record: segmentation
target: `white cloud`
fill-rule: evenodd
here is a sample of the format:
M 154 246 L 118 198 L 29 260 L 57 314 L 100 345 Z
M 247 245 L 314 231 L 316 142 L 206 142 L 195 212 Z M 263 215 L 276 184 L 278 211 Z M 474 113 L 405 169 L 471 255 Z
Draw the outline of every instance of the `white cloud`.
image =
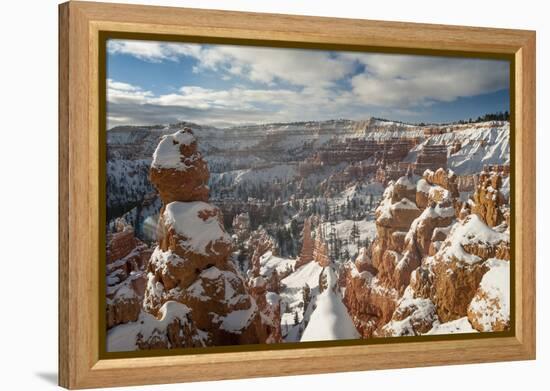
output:
M 277 81 L 283 81 L 298 86 L 306 86 L 318 84 L 329 85 L 347 75 L 353 71 L 353 62 L 344 58 L 339 58 L 325 51 L 319 51 L 225 45 L 208 45 L 168 43 L 149 41 L 128 41 L 110 40 L 108 44 L 108 53 L 113 54 L 127 54 L 143 60 L 153 62 L 176 61 L 183 56 L 194 57 L 198 62 L 193 71 L 209 70 L 218 71 L 225 75 L 230 75 L 243 77 L 252 81 L 271 85 Z
M 137 86 L 126 83 L 115 81 L 111 79 L 107 79 L 107 98 L 108 102 L 115 103 L 128 103 L 143 104 L 147 102 L 147 100 L 153 97 L 153 93 L 150 91 L 146 91 Z
M 201 49 L 200 45 L 190 44 L 168 43 L 170 44 L 155 41 L 113 40 L 109 40 L 107 44 L 107 50 L 109 54 L 126 54 L 131 55 L 139 59 L 146 61 L 158 63 L 165 60 L 174 61 L 178 61 L 179 57 L 184 56 L 196 56 Z
M 248 79 L 252 81 L 270 85 L 278 81 L 283 81 L 296 86 L 308 86 L 321 85 L 328 86 L 350 74 L 353 70 L 353 62 L 346 59 L 336 57 L 325 51 L 313 51 L 309 50 L 235 46 L 212 46 L 202 50 L 197 58 L 200 62 L 200 66 L 205 69 L 219 70 Z
M 184 120 L 219 126 L 235 125 L 241 123 L 295 121 L 306 119 L 329 119 L 335 116 L 353 118 L 357 117 L 358 107 L 354 104 L 353 97 L 349 92 L 323 88 L 319 86 L 305 88 L 298 90 L 267 88 L 250 89 L 239 86 L 225 90 L 219 89 L 210 89 L 198 86 L 183 86 L 175 93 L 157 95 L 130 84 L 109 80 L 108 87 L 108 105 L 109 127 L 119 124 L 149 124 L 166 123 Z M 366 117 L 365 113 L 361 112 L 360 117 Z M 130 122 L 127 118 L 133 118 Z
M 351 82 L 354 93 L 366 104 L 382 106 L 410 107 L 430 104 L 437 101 L 444 102 L 451 102 L 460 97 L 469 97 L 481 94 L 489 93 L 508 88 L 509 82 L 509 64 L 504 61 L 463 59 L 422 56 L 412 56 L 381 54 L 358 54 L 349 56 L 365 65 L 366 71 L 352 77 Z

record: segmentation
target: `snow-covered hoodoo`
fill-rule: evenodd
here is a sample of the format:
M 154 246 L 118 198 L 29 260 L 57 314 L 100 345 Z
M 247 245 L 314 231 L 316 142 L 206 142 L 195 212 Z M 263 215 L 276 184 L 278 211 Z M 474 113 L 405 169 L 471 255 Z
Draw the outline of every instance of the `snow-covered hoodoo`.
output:
M 499 192 L 500 174 L 481 174 L 478 188 L 471 198 L 463 202 L 458 197 L 455 173 L 439 169 L 435 173 L 427 169 L 422 178 L 412 181 L 412 175 L 402 177 L 388 185 L 376 213 L 377 237 L 370 248 L 354 263 L 347 263 L 344 270 L 346 277 L 340 279 L 345 290 L 344 300 L 357 328 L 365 338 L 459 332 L 500 331 L 509 329 L 509 227 L 502 217 L 510 212 L 503 206 L 505 197 Z
M 155 151 L 151 169 L 151 180 L 159 192 L 163 203 L 158 224 L 158 243 L 147 266 L 147 283 L 144 295 L 141 325 L 123 325 L 134 330 L 137 348 L 168 348 L 196 346 L 265 343 L 268 338 L 277 339 L 278 328 L 264 322 L 257 303 L 247 291 L 244 281 L 228 258 L 232 248 L 231 239 L 223 227 L 221 213 L 218 208 L 206 202 L 208 197 L 208 169 L 197 147 L 197 142 L 191 130 L 185 128 L 175 133 L 164 136 Z M 116 335 L 123 335 L 122 329 L 111 332 L 114 341 Z M 147 333 L 148 328 L 155 332 Z

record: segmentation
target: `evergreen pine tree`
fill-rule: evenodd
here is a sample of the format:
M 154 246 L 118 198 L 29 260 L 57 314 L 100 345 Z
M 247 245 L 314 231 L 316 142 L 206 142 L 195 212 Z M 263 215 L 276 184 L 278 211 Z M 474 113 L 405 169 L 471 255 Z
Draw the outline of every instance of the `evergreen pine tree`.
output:
M 304 309 L 307 309 L 307 307 L 309 304 L 311 297 L 311 291 L 309 285 L 308 286 L 307 282 L 303 288 L 302 293 L 304 305 Z

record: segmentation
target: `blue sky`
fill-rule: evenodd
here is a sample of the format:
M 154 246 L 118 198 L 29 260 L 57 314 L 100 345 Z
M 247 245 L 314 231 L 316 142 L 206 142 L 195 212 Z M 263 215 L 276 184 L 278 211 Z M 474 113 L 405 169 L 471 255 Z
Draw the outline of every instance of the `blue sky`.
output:
M 208 45 L 122 40 L 110 40 L 107 47 L 108 107 L 108 128 L 119 125 L 149 125 L 188 121 L 222 127 L 244 124 L 320 120 L 343 118 L 360 120 L 373 116 L 408 122 L 446 122 L 475 117 L 490 112 L 509 110 L 509 63 L 504 61 L 405 55 L 272 48 L 226 45 Z

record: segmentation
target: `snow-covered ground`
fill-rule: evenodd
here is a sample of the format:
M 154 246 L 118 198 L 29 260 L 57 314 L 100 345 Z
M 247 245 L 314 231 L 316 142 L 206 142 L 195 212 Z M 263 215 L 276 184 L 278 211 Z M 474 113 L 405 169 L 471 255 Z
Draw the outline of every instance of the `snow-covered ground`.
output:
M 273 255 L 270 250 L 260 257 L 260 275 L 264 277 L 270 277 L 274 270 L 281 274 L 294 267 L 296 263 L 295 259 L 284 258 Z
M 296 270 L 281 281 L 282 287 L 280 294 L 282 308 L 283 310 L 281 320 L 284 336 L 285 331 L 294 325 L 295 321 L 295 316 L 297 316 L 299 322 L 303 321 L 305 309 L 302 304 L 303 304 L 303 290 L 306 285 L 309 286 L 313 296 L 318 292 L 319 281 L 319 277 L 322 271 L 322 267 L 316 262 L 310 262 Z M 296 335 L 286 339 L 288 341 L 296 341 Z
M 342 301 L 342 297 L 338 289 L 338 277 L 336 271 L 330 266 L 322 269 L 320 278 L 324 281 L 322 286 L 318 287 L 320 293 L 312 297 L 304 316 L 305 320 L 301 336 L 299 341 L 316 341 L 335 340 L 356 339 L 360 336 L 345 306 Z
M 315 302 L 316 306 L 302 335 L 301 341 L 318 341 L 335 340 L 356 339 L 360 337 L 346 308 L 339 294 L 331 289 L 327 289 L 318 295 Z

